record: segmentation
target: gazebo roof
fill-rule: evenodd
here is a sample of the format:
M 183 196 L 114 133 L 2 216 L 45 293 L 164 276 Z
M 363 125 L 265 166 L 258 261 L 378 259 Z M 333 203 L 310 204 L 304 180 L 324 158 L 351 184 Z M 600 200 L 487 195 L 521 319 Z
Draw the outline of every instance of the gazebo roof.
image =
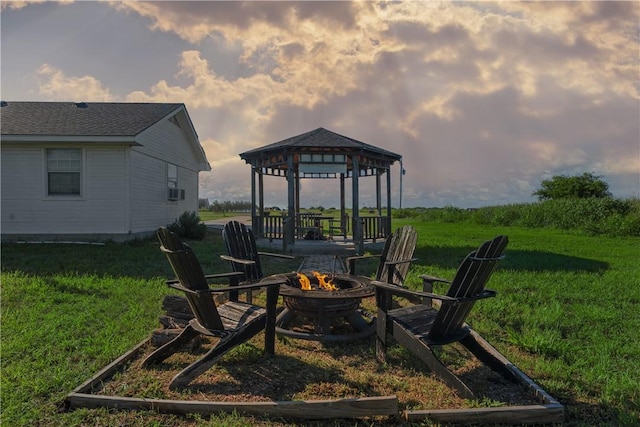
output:
M 241 153 L 240 158 L 247 160 L 260 156 L 264 154 L 285 149 L 295 152 L 307 151 L 310 149 L 331 149 L 331 151 L 342 150 L 350 153 L 359 152 L 376 156 L 383 156 L 393 160 L 399 160 L 402 156 L 398 154 L 388 151 L 336 133 L 320 127 L 312 131 L 288 138 L 268 145 Z
M 343 156 L 342 162 L 346 163 L 348 171 L 352 171 L 353 167 L 351 155 L 358 155 L 358 169 L 366 175 L 374 169 L 381 169 L 388 170 L 391 164 L 401 159 L 401 155 L 362 142 L 336 133 L 320 127 L 312 131 L 295 136 L 255 149 L 240 153 L 240 157 L 247 163 L 259 168 L 265 168 L 268 174 L 279 175 L 283 174 L 288 167 L 288 158 L 292 157 L 293 164 L 297 165 L 302 162 L 306 162 L 304 155 L 319 154 Z M 327 162 L 326 155 L 321 162 Z M 314 177 L 327 177 L 322 175 Z

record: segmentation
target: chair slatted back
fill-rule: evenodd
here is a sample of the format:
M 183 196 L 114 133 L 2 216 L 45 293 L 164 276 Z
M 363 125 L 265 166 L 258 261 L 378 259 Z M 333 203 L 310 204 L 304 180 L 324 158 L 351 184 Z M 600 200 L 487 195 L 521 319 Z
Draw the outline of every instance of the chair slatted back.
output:
M 472 297 L 481 293 L 498 263 L 502 258 L 502 254 L 508 243 L 508 238 L 504 236 L 498 236 L 493 239 L 485 242 L 475 251 L 471 252 L 463 261 L 457 271 L 447 292 L 447 296 L 458 298 Z M 457 303 L 443 301 L 428 336 L 432 341 L 439 341 L 444 343 L 457 340 L 467 317 L 476 301 Z
M 166 256 L 181 286 L 190 290 L 197 291 L 207 291 L 209 287 L 199 261 L 191 248 L 180 240 L 177 235 L 164 228 L 160 228 L 156 234 L 161 244 L 161 250 Z M 189 292 L 184 292 L 194 315 L 200 324 L 206 328 L 212 330 L 224 330 L 224 328 L 211 293 L 205 292 L 196 294 Z
M 385 263 L 411 259 L 414 253 L 417 241 L 417 232 L 413 226 L 405 225 L 397 229 L 392 235 L 387 238 L 384 248 L 382 252 L 376 274 L 376 280 L 383 281 L 401 286 L 404 284 L 410 265 L 410 263 L 406 262 L 398 264 L 387 264 Z
M 240 259 L 255 261 L 253 265 L 231 262 L 232 271 L 237 272 L 241 272 L 245 274 L 246 280 L 253 282 L 263 279 L 263 274 L 255 238 L 251 230 L 241 223 L 237 221 L 229 221 L 223 228 L 222 234 L 224 243 L 229 256 Z

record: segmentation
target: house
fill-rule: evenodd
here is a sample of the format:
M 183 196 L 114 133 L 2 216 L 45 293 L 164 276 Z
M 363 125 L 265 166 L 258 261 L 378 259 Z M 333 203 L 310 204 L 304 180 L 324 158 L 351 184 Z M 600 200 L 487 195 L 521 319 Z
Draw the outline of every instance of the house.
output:
M 184 212 L 198 210 L 199 172 L 211 169 L 184 104 L 176 103 L 0 102 L 1 152 L 1 240 L 109 240 L 122 241 L 149 235 L 159 227 L 171 223 Z

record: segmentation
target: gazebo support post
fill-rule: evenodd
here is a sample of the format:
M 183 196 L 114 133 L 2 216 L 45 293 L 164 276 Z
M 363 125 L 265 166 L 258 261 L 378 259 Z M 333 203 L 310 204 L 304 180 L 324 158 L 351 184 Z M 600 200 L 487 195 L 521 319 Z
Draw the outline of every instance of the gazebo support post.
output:
M 259 202 L 259 221 L 256 225 L 257 230 L 253 232 L 262 237 L 264 237 L 264 223 L 263 219 L 265 214 L 264 203 L 264 176 L 261 169 L 259 169 L 258 174 Z M 252 228 L 254 225 L 252 223 Z
M 298 179 L 294 170 L 293 159 L 293 154 L 287 155 L 287 169 L 286 176 L 288 187 L 288 197 L 287 220 L 285 226 L 285 232 L 283 238 L 283 250 L 284 248 L 286 253 L 289 245 L 294 245 L 295 239 L 295 213 L 296 215 L 295 206 L 296 201 L 295 198 L 295 187 L 297 187 L 296 182 Z
M 294 237 L 298 238 L 298 232 L 297 227 L 301 226 L 298 224 L 300 211 L 300 177 L 299 170 L 295 170 L 295 187 L 294 191 L 295 191 L 294 195 L 295 199 L 294 206 L 295 206 L 293 219 L 294 221 L 294 233 L 297 235 Z
M 342 237 L 346 239 L 347 231 L 346 232 L 347 225 L 345 202 L 345 174 L 341 172 L 340 177 L 340 223 L 341 231 L 344 233 Z
M 359 213 L 359 180 L 360 170 L 359 168 L 358 153 L 352 155 L 352 207 L 353 225 L 352 230 L 354 246 L 357 255 L 364 255 L 364 246 L 363 231 Z
M 251 187 L 251 202 L 250 213 L 252 221 L 252 228 L 256 224 L 258 220 L 256 208 L 256 185 L 255 181 L 256 179 L 257 169 L 253 164 L 251 167 L 250 181 Z
M 392 228 L 391 224 L 392 218 L 391 192 L 391 170 L 389 167 L 387 170 L 387 220 L 385 225 L 386 229 L 383 232 L 385 236 L 390 236 Z
M 384 172 L 380 169 L 376 169 L 375 177 L 376 181 L 376 206 L 377 214 L 382 217 L 381 202 L 381 173 Z

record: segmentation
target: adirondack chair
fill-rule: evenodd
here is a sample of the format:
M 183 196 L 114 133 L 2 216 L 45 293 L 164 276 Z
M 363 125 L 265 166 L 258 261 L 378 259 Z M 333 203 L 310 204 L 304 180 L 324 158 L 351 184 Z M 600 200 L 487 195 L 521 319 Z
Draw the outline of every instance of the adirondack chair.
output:
M 260 281 L 264 278 L 261 263 L 261 257 L 269 257 L 285 259 L 293 259 L 296 257 L 288 255 L 258 251 L 256 244 L 255 238 L 251 230 L 241 223 L 237 221 L 230 221 L 223 227 L 222 236 L 228 255 L 220 255 L 220 258 L 230 262 L 231 267 L 233 272 L 242 272 L 248 282 L 253 283 Z M 251 302 L 251 296 L 249 292 L 248 299 Z
M 226 273 L 205 276 L 198 260 L 192 249 L 181 241 L 176 235 L 165 228 L 160 228 L 157 233 L 161 246 L 161 250 L 166 256 L 178 279 L 167 281 L 167 285 L 184 293 L 195 316 L 177 337 L 154 351 L 143 362 L 143 366 L 159 363 L 179 350 L 187 343 L 200 334 L 219 338 L 216 344 L 204 355 L 177 374 L 170 383 L 169 388 L 174 389 L 187 386 L 191 381 L 207 370 L 231 349 L 245 342 L 265 329 L 265 353 L 274 354 L 276 308 L 279 286 L 284 280 L 275 280 L 258 284 L 238 284 L 243 277 L 243 273 Z M 231 299 L 226 303 L 216 306 L 212 295 L 232 291 L 254 289 L 260 287 L 267 287 L 266 308 Z M 231 286 L 223 288 L 210 288 L 207 280 L 230 280 Z
M 499 261 L 503 258 L 502 254 L 508 242 L 507 236 L 498 236 L 491 240 L 484 242 L 477 250 L 470 253 L 461 263 L 452 281 L 422 274 L 423 291 L 412 291 L 379 280 L 372 283 L 376 288 L 376 301 L 378 308 L 376 343 L 376 357 L 383 364 L 386 360 L 387 336 L 392 336 L 398 343 L 412 352 L 425 362 L 430 369 L 446 383 L 455 389 L 465 398 L 474 398 L 473 393 L 458 377 L 447 369 L 434 352 L 434 347 L 459 342 L 470 350 L 474 355 L 494 369 L 499 369 L 501 365 L 494 355 L 482 348 L 473 337 L 472 329 L 464 322 L 476 301 L 495 296 L 495 292 L 484 288 Z M 399 296 L 414 300 L 422 297 L 422 303 L 401 308 L 391 309 L 392 296 Z M 446 296 L 432 293 L 433 285 L 437 282 L 450 283 Z M 431 304 L 431 300 L 436 300 L 435 306 L 439 306 L 439 310 Z
M 414 227 L 406 225 L 399 228 L 391 235 L 386 240 L 382 253 L 377 255 L 368 255 L 349 257 L 346 259 L 347 269 L 349 274 L 356 275 L 356 267 L 358 262 L 373 257 L 379 257 L 379 261 L 376 272 L 375 280 L 382 281 L 400 286 L 403 286 L 411 263 L 418 259 L 413 257 L 417 240 L 417 233 Z

